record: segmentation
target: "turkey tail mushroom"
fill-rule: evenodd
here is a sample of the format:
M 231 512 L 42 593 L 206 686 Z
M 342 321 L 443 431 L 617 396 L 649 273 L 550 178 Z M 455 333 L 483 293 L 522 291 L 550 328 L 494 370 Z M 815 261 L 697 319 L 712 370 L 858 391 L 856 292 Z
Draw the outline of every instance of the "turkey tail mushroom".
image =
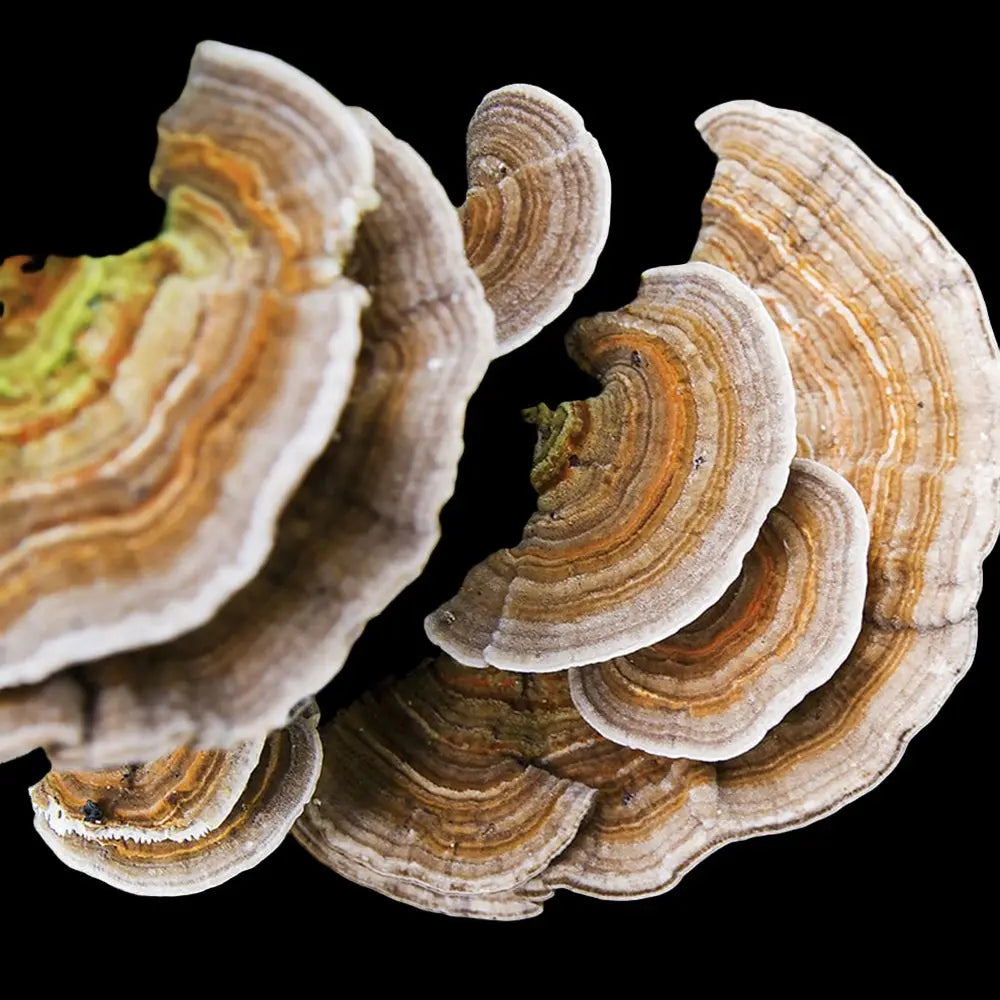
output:
M 258 572 L 273 543 L 275 519 L 331 435 L 349 390 L 360 342 L 359 317 L 366 292 L 340 275 L 360 213 L 374 204 L 372 146 L 349 112 L 313 81 L 273 57 L 211 42 L 198 46 L 182 98 L 162 117 L 152 186 L 168 201 L 164 231 L 154 240 L 116 258 L 48 259 L 40 271 L 26 270 L 20 257 L 0 265 L 0 330 L 19 349 L 0 358 L 0 646 L 0 687 L 34 683 L 70 663 L 164 640 L 201 624 Z
M 587 131 L 579 114 L 563 101 L 538 87 L 512 84 L 486 95 L 469 125 L 467 140 L 468 193 L 460 211 L 468 258 L 485 289 L 497 323 L 497 353 L 506 353 L 526 342 L 567 308 L 574 294 L 590 279 L 609 233 L 611 188 L 607 164 L 595 139 Z
M 623 309 L 578 322 L 567 336 L 569 351 L 580 366 L 600 378 L 603 388 L 596 398 L 533 410 L 528 416 L 540 426 L 531 477 L 540 499 L 517 547 L 498 552 L 470 571 L 457 595 L 428 617 L 425 628 L 432 641 L 463 663 L 527 671 L 558 670 L 632 652 L 675 632 L 720 599 L 735 577 L 767 514 L 783 493 L 795 447 L 793 390 L 788 365 L 774 326 L 755 295 L 731 275 L 717 267 L 696 263 L 647 271 L 635 301 Z
M 591 726 L 611 740 L 656 754 L 710 761 L 735 757 L 756 745 L 808 692 L 828 680 L 847 657 L 861 629 L 869 536 L 867 517 L 858 495 L 842 477 L 811 460 L 795 459 L 784 494 L 767 519 L 737 578 L 721 601 L 674 635 L 625 657 L 571 670 L 569 680 L 574 704 Z
M 418 155 L 363 111 L 353 115 L 375 151 L 375 181 L 382 203 L 362 220 L 348 272 L 368 290 L 372 301 L 362 316 L 363 342 L 351 391 L 334 439 L 312 469 L 280 519 L 275 549 L 256 579 L 230 599 L 208 624 L 168 644 L 141 649 L 77 668 L 73 674 L 92 695 L 86 739 L 47 747 L 57 767 L 93 767 L 121 759 L 147 759 L 181 743 L 225 747 L 278 727 L 295 702 L 320 690 L 337 673 L 364 624 L 419 574 L 439 536 L 439 511 L 452 491 L 461 450 L 465 406 L 494 353 L 493 318 L 479 282 L 466 262 L 459 223 L 447 196 Z
M 285 727 L 262 740 L 243 744 L 230 751 L 176 751 L 146 765 L 130 766 L 99 772 L 51 773 L 31 789 L 36 829 L 53 852 L 68 866 L 130 893 L 154 896 L 186 895 L 207 890 L 257 865 L 279 846 L 312 793 L 319 773 L 322 749 L 316 730 L 318 711 L 314 704 L 305 706 Z

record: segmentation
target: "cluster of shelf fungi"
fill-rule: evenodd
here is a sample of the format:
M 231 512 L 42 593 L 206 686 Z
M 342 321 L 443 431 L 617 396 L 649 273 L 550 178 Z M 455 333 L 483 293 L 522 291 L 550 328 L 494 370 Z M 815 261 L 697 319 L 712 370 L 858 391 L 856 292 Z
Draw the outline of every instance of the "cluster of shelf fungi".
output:
M 0 264 L 0 760 L 44 746 L 54 769 L 30 790 L 38 832 L 64 863 L 132 893 L 172 895 L 206 890 L 259 863 L 290 833 L 326 866 L 395 899 L 449 914 L 501 919 L 533 916 L 558 887 L 615 899 L 657 894 L 725 842 L 809 823 L 874 787 L 943 703 L 974 657 L 982 561 L 997 536 L 1000 465 L 1000 360 L 979 290 L 968 266 L 904 192 L 845 137 L 804 115 L 743 101 L 709 109 L 696 124 L 718 160 L 691 261 L 646 271 L 632 304 L 576 323 L 566 338 L 570 357 L 602 385 L 596 397 L 529 412 L 539 431 L 530 476 L 539 501 L 520 542 L 471 568 L 459 592 L 425 621 L 440 656 L 388 680 L 321 725 L 313 696 L 335 676 L 363 627 L 420 573 L 439 535 L 438 513 L 453 489 L 466 404 L 494 356 L 516 349 L 561 313 L 592 273 L 608 232 L 611 184 L 601 150 L 576 112 L 550 93 L 520 84 L 487 95 L 468 128 L 468 198 L 457 211 L 415 150 L 293 68 L 263 53 L 203 42 L 178 102 L 163 115 L 151 183 L 168 205 L 162 234 L 122 256 Z

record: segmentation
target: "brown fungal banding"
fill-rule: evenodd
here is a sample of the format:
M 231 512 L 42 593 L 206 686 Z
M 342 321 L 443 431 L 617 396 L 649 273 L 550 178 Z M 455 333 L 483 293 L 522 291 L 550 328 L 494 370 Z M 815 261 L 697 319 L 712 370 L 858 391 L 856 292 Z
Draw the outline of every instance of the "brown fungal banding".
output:
M 38 681 L 66 664 L 170 638 L 206 621 L 228 597 L 256 574 L 272 546 L 275 520 L 306 470 L 330 438 L 349 389 L 359 344 L 358 318 L 366 293 L 340 274 L 360 213 L 374 204 L 372 148 L 351 114 L 315 82 L 273 57 L 215 43 L 198 46 L 183 95 L 163 116 L 152 184 L 168 203 L 165 227 L 160 237 L 117 258 L 49 259 L 39 272 L 25 272 L 16 257 L 0 267 L 3 336 L 18 349 L 0 361 L 0 519 L 0 687 Z
M 918 208 L 848 140 L 804 116 L 744 102 L 710 111 L 699 123 L 720 158 L 696 255 L 732 269 L 756 290 L 772 313 L 789 352 L 799 405 L 801 450 L 838 469 L 865 502 L 871 526 L 867 616 L 851 652 L 832 678 L 810 693 L 750 751 L 712 764 L 657 756 L 613 744 L 588 728 L 572 708 L 565 675 L 527 676 L 492 670 L 474 672 L 443 659 L 405 682 L 423 733 L 418 774 L 433 768 L 431 749 L 439 743 L 477 748 L 481 767 L 511 759 L 598 791 L 570 845 L 531 880 L 506 891 L 504 912 L 513 917 L 539 911 L 537 907 L 511 908 L 511 900 L 561 887 L 613 899 L 650 895 L 667 890 L 698 861 L 728 842 L 806 824 L 841 807 L 878 783 L 898 761 L 911 736 L 932 718 L 973 659 L 980 563 L 994 540 L 998 515 L 994 489 L 1000 467 L 1000 386 L 997 351 L 972 273 Z M 380 877 L 367 883 L 411 903 L 479 916 L 492 916 L 487 893 L 453 905 L 419 884 Z M 355 853 L 353 878 L 364 880 L 364 864 Z M 545 698 L 530 698 L 527 689 L 544 682 Z M 416 755 L 409 752 L 394 763 L 404 770 Z
M 374 890 L 391 899 L 408 904 L 420 909 L 451 916 L 507 921 L 523 919 L 539 915 L 542 911 L 542 904 L 554 895 L 554 890 L 541 885 L 538 880 L 515 889 L 481 893 L 442 892 L 415 881 L 409 881 L 381 874 L 354 860 L 350 854 L 339 852 L 327 844 L 312 846 L 310 839 L 311 834 L 298 834 L 301 829 L 297 824 L 292 833 L 322 862 L 342 876 L 360 885 Z
M 560 710 L 548 714 L 551 687 L 565 688 L 565 677 L 539 678 L 470 670 L 443 657 L 399 681 L 384 685 L 343 712 L 322 729 L 325 763 L 313 798 L 293 830 L 296 837 L 315 857 L 345 876 L 427 909 L 495 918 L 530 915 L 538 910 L 538 899 L 522 898 L 515 890 L 542 872 L 572 839 L 593 802 L 593 790 L 573 780 L 551 774 L 545 764 L 548 725 L 561 735 L 569 718 L 573 740 L 583 724 L 566 696 Z
M 782 495 L 795 446 L 793 393 L 788 367 L 776 330 L 756 296 L 730 274 L 709 265 L 695 263 L 646 272 L 636 301 L 622 309 L 576 323 L 567 338 L 573 359 L 600 379 L 603 391 L 592 399 L 532 411 L 539 430 L 531 478 L 540 500 L 518 546 L 495 554 L 469 572 L 458 595 L 426 619 L 428 637 L 451 655 L 468 664 L 531 671 L 558 670 L 630 653 L 677 631 L 719 600 L 736 575 L 767 514 Z
M 236 804 L 260 758 L 264 740 L 241 744 L 230 751 L 193 751 L 182 747 L 150 763 L 136 766 L 127 765 L 95 772 L 51 772 L 30 790 L 33 807 L 53 833 L 62 836 L 73 834 L 88 840 L 126 839 L 145 844 L 166 840 L 181 842 L 197 839 L 220 825 Z M 88 822 L 88 814 L 101 816 L 100 823 Z
M 785 493 L 772 509 L 738 576 L 723 598 L 690 625 L 658 643 L 624 657 L 571 670 L 568 678 L 573 701 L 584 718 L 608 739 L 655 754 L 704 760 L 726 760 L 750 749 L 810 691 L 829 679 L 848 655 L 861 628 L 869 534 L 866 513 L 858 495 L 843 478 L 811 460 L 794 460 Z
M 362 316 L 363 342 L 353 386 L 334 439 L 308 475 L 280 519 L 275 549 L 257 578 L 227 602 L 210 622 L 181 639 L 82 666 L 74 672 L 93 694 L 86 742 L 48 747 L 56 767 L 80 768 L 157 755 L 180 743 L 228 747 L 280 725 L 296 701 L 321 689 L 339 669 L 363 626 L 419 573 L 439 536 L 439 510 L 451 493 L 461 450 L 465 406 L 493 354 L 493 319 L 480 285 L 465 259 L 460 227 L 453 206 L 423 160 L 364 111 L 353 112 L 375 151 L 375 181 L 381 205 L 363 218 L 348 269 L 352 278 L 367 288 L 372 301 Z
M 742 826 L 778 829 L 815 819 L 868 790 L 895 765 L 913 734 L 930 721 L 973 660 L 977 627 L 974 606 L 981 588 L 981 565 L 997 534 L 996 484 L 1000 475 L 1000 361 L 981 294 L 969 266 L 892 178 L 880 170 L 849 140 L 807 116 L 747 101 L 713 108 L 699 119 L 698 127 L 720 160 L 703 208 L 704 222 L 694 256 L 729 268 L 755 289 L 775 319 L 790 361 L 796 388 L 800 449 L 839 471 L 855 487 L 866 506 L 871 526 L 866 622 L 849 658 L 832 680 L 812 694 L 754 750 L 726 766 L 740 788 L 739 809 Z
M 998 515 L 996 492 L 1000 447 L 1000 361 L 979 288 L 967 264 L 893 179 L 880 170 L 848 139 L 807 116 L 751 102 L 734 102 L 706 111 L 696 124 L 720 161 L 703 207 L 703 226 L 693 256 L 731 271 L 758 293 L 781 333 L 794 378 L 800 452 L 834 469 L 851 482 L 866 504 L 872 527 L 867 615 L 887 627 L 937 627 L 966 618 L 981 591 L 981 560 L 995 540 Z
M 527 341 L 567 308 L 573 296 L 592 275 L 609 230 L 611 187 L 607 165 L 595 139 L 588 133 L 579 114 L 565 102 L 538 87 L 514 84 L 492 92 L 483 99 L 469 126 L 467 138 L 468 194 L 460 210 L 468 258 L 486 291 L 487 298 L 497 317 L 497 353 L 506 353 Z
M 976 634 L 974 618 L 957 625 L 923 631 L 892 632 L 866 624 L 852 655 L 828 683 L 808 695 L 757 747 L 739 757 L 713 765 L 644 756 L 646 763 L 657 759 L 675 768 L 655 771 L 629 802 L 610 795 L 599 796 L 593 813 L 568 850 L 551 865 L 532 888 L 565 888 L 607 898 L 634 898 L 668 891 L 694 865 L 726 843 L 802 826 L 831 813 L 876 785 L 897 762 L 912 735 L 933 717 L 972 658 Z
M 32 789 L 36 830 L 63 863 L 120 889 L 140 895 L 171 896 L 205 891 L 258 864 L 279 846 L 311 794 L 319 771 L 322 750 L 316 730 L 318 712 L 313 705 L 303 710 L 286 728 L 270 735 L 265 741 L 231 751 L 177 752 L 143 767 L 92 774 L 51 774 Z

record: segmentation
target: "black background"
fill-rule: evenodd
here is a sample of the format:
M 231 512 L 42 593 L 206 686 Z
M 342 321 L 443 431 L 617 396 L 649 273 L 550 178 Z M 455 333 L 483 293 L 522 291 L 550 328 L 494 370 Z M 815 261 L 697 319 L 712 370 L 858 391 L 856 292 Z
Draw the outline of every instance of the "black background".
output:
M 644 268 L 688 259 L 715 161 L 692 125 L 697 114 L 722 100 L 753 98 L 807 112 L 850 136 L 915 199 L 970 263 L 996 313 L 996 208 L 983 136 L 992 117 L 991 91 L 981 88 L 967 39 L 932 33 L 918 43 L 862 29 L 825 39 L 812 30 L 781 42 L 752 19 L 738 24 L 711 15 L 696 27 L 624 14 L 624 32 L 584 24 L 586 35 L 499 7 L 480 25 L 471 16 L 423 17 L 405 25 L 374 6 L 321 30 L 291 8 L 256 25 L 192 19 L 190 31 L 167 32 L 122 21 L 91 20 L 55 40 L 41 18 L 3 36 L 0 69 L 0 259 L 12 253 L 112 254 L 133 246 L 158 232 L 163 207 L 146 186 L 158 115 L 181 92 L 192 47 L 203 36 L 270 51 L 318 79 L 345 103 L 365 106 L 427 159 L 457 205 L 464 195 L 464 129 L 481 96 L 499 85 L 524 81 L 546 87 L 576 107 L 603 148 L 613 181 L 611 233 L 593 280 L 564 315 L 526 347 L 494 363 L 468 409 L 466 443 L 456 493 L 442 516 L 443 537 L 423 576 L 370 625 L 345 668 L 320 699 L 326 713 L 346 704 L 382 674 L 410 670 L 429 650 L 421 617 L 454 592 L 468 567 L 497 547 L 515 543 L 535 501 L 527 477 L 534 432 L 518 416 L 523 406 L 591 395 L 595 386 L 563 354 L 562 338 L 573 319 L 629 302 Z M 0 879 L 7 918 L 35 941 L 72 939 L 91 921 L 120 935 L 123 954 L 142 941 L 203 929 L 256 927 L 283 957 L 301 954 L 303 934 L 351 960 L 351 941 L 432 941 L 439 964 L 464 951 L 485 955 L 494 971 L 567 942 L 577 954 L 596 947 L 618 981 L 632 981 L 647 959 L 721 955 L 739 941 L 756 947 L 760 974 L 787 961 L 789 940 L 820 969 L 829 964 L 829 941 L 877 955 L 890 932 L 899 961 L 918 965 L 943 948 L 949 956 L 964 956 L 995 884 L 989 819 L 996 685 L 993 665 L 1000 592 L 995 566 L 986 560 L 979 653 L 972 671 L 884 784 L 831 817 L 799 831 L 728 846 L 699 865 L 669 894 L 648 900 L 614 904 L 559 892 L 539 919 L 509 926 L 460 921 L 420 912 L 355 886 L 321 867 L 290 839 L 258 868 L 198 897 L 159 900 L 127 896 L 61 866 L 34 833 L 25 789 L 47 769 L 41 751 L 0 768 Z M 79 985 L 110 974 L 72 967 Z M 641 940 L 659 944 L 640 961 L 633 946 Z

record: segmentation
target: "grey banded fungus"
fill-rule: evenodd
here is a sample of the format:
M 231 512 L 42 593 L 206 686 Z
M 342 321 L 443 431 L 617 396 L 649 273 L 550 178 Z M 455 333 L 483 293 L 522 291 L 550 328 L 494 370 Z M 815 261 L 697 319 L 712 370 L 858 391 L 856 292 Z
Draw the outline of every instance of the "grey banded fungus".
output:
M 358 320 L 366 292 L 341 274 L 360 214 L 374 203 L 372 147 L 350 113 L 316 83 L 276 58 L 208 41 L 198 46 L 182 97 L 162 116 L 151 184 L 168 205 L 161 236 L 116 258 L 49 258 L 39 271 L 12 257 L 0 267 L 1 334 L 0 412 L 0 687 L 35 683 L 71 663 L 170 638 L 204 622 L 258 571 L 273 545 L 275 519 L 332 433 L 348 394 L 360 341 Z
M 391 136 L 370 114 L 356 110 L 353 116 L 375 152 L 375 183 L 382 201 L 363 218 L 347 269 L 353 280 L 367 289 L 372 301 L 361 317 L 363 340 L 351 391 L 333 439 L 280 518 L 275 549 L 256 579 L 231 598 L 208 624 L 168 644 L 144 648 L 76 668 L 69 674 L 91 693 L 85 739 L 46 747 L 57 767 L 75 769 L 161 755 L 180 743 L 228 747 L 279 726 L 296 701 L 317 691 L 338 671 L 364 625 L 419 573 L 439 536 L 438 511 L 452 491 L 461 448 L 465 405 L 493 354 L 493 318 L 479 283 L 466 261 L 459 222 L 447 196 L 413 148 Z
M 496 316 L 497 353 L 506 353 L 526 342 L 567 308 L 573 295 L 590 279 L 609 232 L 611 191 L 609 170 L 596 140 L 587 131 L 579 114 L 562 100 L 540 88 L 528 85 L 511 85 L 492 92 L 482 100 L 469 126 L 467 138 L 468 193 L 460 211 L 468 258 L 485 289 Z
M 322 752 L 316 728 L 319 713 L 314 704 L 306 707 L 285 727 L 261 741 L 241 745 L 231 751 L 176 751 L 148 764 L 87 773 L 51 773 L 31 789 L 36 829 L 51 850 L 68 866 L 125 891 L 140 895 L 173 896 L 201 892 L 259 864 L 279 846 L 314 789 L 319 772 Z
M 736 576 L 768 513 L 783 493 L 796 443 L 792 381 L 776 329 L 755 295 L 730 274 L 710 265 L 695 263 L 647 271 L 635 302 L 622 309 L 577 322 L 567 337 L 570 355 L 603 383 L 600 395 L 550 410 L 542 405 L 530 415 L 540 425 L 531 478 L 540 499 L 518 546 L 496 553 L 469 572 L 458 594 L 426 619 L 427 636 L 449 654 L 470 665 L 529 671 L 558 670 L 632 652 L 675 632 L 720 599 Z
M 811 460 L 795 459 L 784 494 L 767 519 L 737 578 L 721 601 L 704 612 L 696 621 L 660 642 L 623 657 L 570 670 L 569 683 L 574 703 L 586 721 L 608 739 L 656 754 L 710 761 L 735 757 L 756 745 L 808 692 L 828 680 L 847 657 L 861 629 L 866 580 L 869 531 L 865 511 L 857 494 L 841 476 Z

